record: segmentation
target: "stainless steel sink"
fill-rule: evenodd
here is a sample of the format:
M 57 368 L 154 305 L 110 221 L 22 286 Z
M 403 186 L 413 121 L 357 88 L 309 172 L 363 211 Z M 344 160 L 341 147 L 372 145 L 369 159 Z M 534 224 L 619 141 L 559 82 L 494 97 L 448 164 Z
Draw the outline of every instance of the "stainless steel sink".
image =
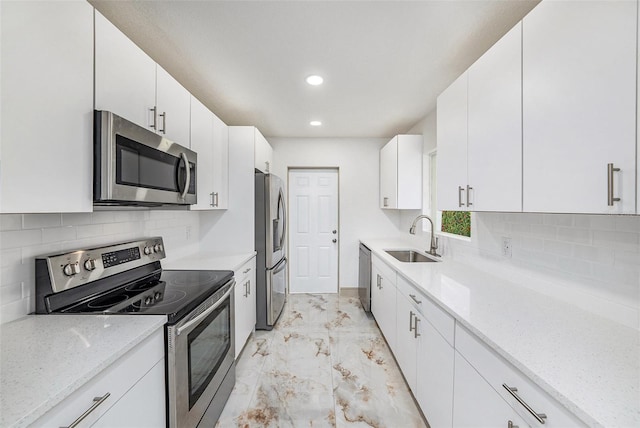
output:
M 433 259 L 413 250 L 385 250 L 385 252 L 395 258 L 400 262 L 413 263 L 438 262 L 440 260 Z

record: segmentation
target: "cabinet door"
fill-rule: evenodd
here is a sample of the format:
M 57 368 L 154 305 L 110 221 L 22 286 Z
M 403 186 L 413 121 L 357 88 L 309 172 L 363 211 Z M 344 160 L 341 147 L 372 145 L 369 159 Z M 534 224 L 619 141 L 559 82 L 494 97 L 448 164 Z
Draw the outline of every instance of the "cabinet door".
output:
M 212 209 L 214 204 L 214 173 L 215 169 L 214 160 L 214 115 L 210 110 L 194 97 L 191 97 L 191 105 L 190 148 L 198 153 L 197 184 L 197 199 L 198 203 L 190 206 L 190 210 L 205 210 Z
M 446 210 L 463 211 L 468 209 L 466 205 L 467 201 L 466 195 L 467 177 L 467 108 L 468 74 L 465 72 L 444 91 L 437 99 L 437 204 L 439 210 Z
M 153 115 L 152 111 L 156 102 L 156 63 L 132 41 L 96 10 L 95 15 L 95 109 L 110 111 L 138 125 L 156 131 L 153 127 Z
M 372 268 L 371 308 L 371 310 L 381 331 L 384 335 L 393 353 L 396 354 L 397 345 L 396 336 L 396 290 L 395 285 L 391 283 L 389 279 L 385 277 L 380 269 L 375 264 Z
M 454 380 L 454 349 L 423 316 L 417 328 L 419 336 L 418 340 L 416 378 L 417 386 L 416 398 L 429 423 L 432 428 L 452 427 L 453 394 Z
M 92 212 L 92 189 L 93 59 L 93 7 L 82 1 L 63 2 L 3 2 L 0 27 L 2 43 L 1 54 L 1 135 L 2 167 L 0 171 L 1 195 L 0 206 L 3 213 L 46 212 Z
M 422 209 L 422 162 L 423 158 L 422 153 L 423 139 L 421 135 L 397 135 L 397 209 Z
M 453 426 L 459 428 L 465 427 L 476 428 L 516 427 L 524 428 L 526 424 L 515 412 L 489 385 L 464 358 L 455 351 L 455 372 L 453 418 Z M 439 425 L 430 425 L 435 428 Z M 426 413 L 428 421 L 430 416 Z M 513 425 L 509 425 L 510 420 Z
M 265 173 L 271 172 L 273 160 L 273 149 L 265 138 L 256 127 L 255 132 L 255 168 Z
M 126 428 L 130 427 L 143 428 L 154 428 L 166 426 L 165 373 L 165 362 L 164 357 L 119 400 L 91 427 L 98 428 Z
M 630 1 L 593 1 L 577 2 L 543 1 L 523 19 L 523 211 L 538 212 L 592 213 L 635 213 L 635 188 L 636 72 L 636 35 L 637 3 Z M 608 182 L 607 166 L 610 162 L 621 171 L 613 173 L 614 195 L 622 200 L 608 207 Z
M 214 114 L 213 121 L 213 209 L 228 209 L 229 191 L 229 127 Z
M 522 210 L 522 102 L 521 49 L 522 25 L 519 23 L 492 47 L 475 63 L 468 69 L 468 182 L 470 189 L 467 196 L 469 209 L 475 211 L 505 211 L 516 212 Z
M 397 193 L 398 177 L 398 137 L 395 137 L 381 149 L 380 154 L 380 207 L 393 209 L 397 208 L 397 201 L 398 197 Z
M 416 368 L 417 338 L 414 332 L 417 316 L 417 311 L 409 301 L 401 294 L 397 292 L 396 309 L 396 346 L 397 352 L 394 352 L 397 361 L 411 390 L 416 394 L 417 393 L 416 372 Z M 420 364 L 423 364 L 422 359 Z
M 256 320 L 255 270 L 255 258 L 242 266 L 235 274 L 237 280 L 234 297 L 235 299 L 234 305 L 235 313 L 235 357 L 237 358 L 245 345 L 255 326 Z
M 185 88 L 166 71 L 158 65 L 156 67 L 156 95 L 157 117 L 157 125 L 159 133 L 172 141 L 184 146 L 188 146 L 189 142 L 190 112 L 190 105 L 191 95 Z

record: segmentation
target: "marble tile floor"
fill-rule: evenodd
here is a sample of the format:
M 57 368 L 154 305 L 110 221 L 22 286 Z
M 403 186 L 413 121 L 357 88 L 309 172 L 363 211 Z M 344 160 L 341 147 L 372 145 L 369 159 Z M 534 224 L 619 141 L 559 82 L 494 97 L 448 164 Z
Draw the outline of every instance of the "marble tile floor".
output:
M 426 426 L 395 361 L 374 320 L 364 312 L 357 298 L 334 295 L 290 294 L 280 319 L 273 331 L 257 331 L 249 340 L 237 362 L 236 385 L 216 426 L 221 427 L 391 427 L 397 428 Z

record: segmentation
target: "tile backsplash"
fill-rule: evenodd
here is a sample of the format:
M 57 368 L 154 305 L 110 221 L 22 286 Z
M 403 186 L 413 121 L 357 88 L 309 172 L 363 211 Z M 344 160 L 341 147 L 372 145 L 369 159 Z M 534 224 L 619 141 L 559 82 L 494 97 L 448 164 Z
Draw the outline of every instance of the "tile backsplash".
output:
M 193 251 L 198 248 L 199 227 L 199 213 L 186 211 L 100 211 L 92 213 L 50 214 L 0 214 L 0 324 L 14 320 L 34 311 L 35 307 L 35 275 L 34 258 L 39 255 L 60 251 L 112 243 L 149 236 L 163 236 L 168 258 L 176 258 Z
M 494 271 L 523 285 L 545 294 L 571 302 L 585 309 L 634 328 L 640 329 L 640 216 L 583 215 L 516 213 L 474 213 L 471 242 L 447 238 L 445 243 L 447 254 L 453 258 L 476 264 L 482 269 Z M 502 238 L 511 238 L 512 257 L 505 257 L 502 252 Z

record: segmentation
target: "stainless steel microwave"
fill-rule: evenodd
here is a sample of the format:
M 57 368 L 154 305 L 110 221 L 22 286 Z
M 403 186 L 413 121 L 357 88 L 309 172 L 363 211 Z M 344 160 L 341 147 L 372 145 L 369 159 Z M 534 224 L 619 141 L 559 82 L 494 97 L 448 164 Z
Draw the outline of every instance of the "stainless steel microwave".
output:
M 196 185 L 197 154 L 189 149 L 167 139 L 110 112 L 96 110 L 94 114 L 94 206 L 139 206 L 188 205 L 197 203 Z

